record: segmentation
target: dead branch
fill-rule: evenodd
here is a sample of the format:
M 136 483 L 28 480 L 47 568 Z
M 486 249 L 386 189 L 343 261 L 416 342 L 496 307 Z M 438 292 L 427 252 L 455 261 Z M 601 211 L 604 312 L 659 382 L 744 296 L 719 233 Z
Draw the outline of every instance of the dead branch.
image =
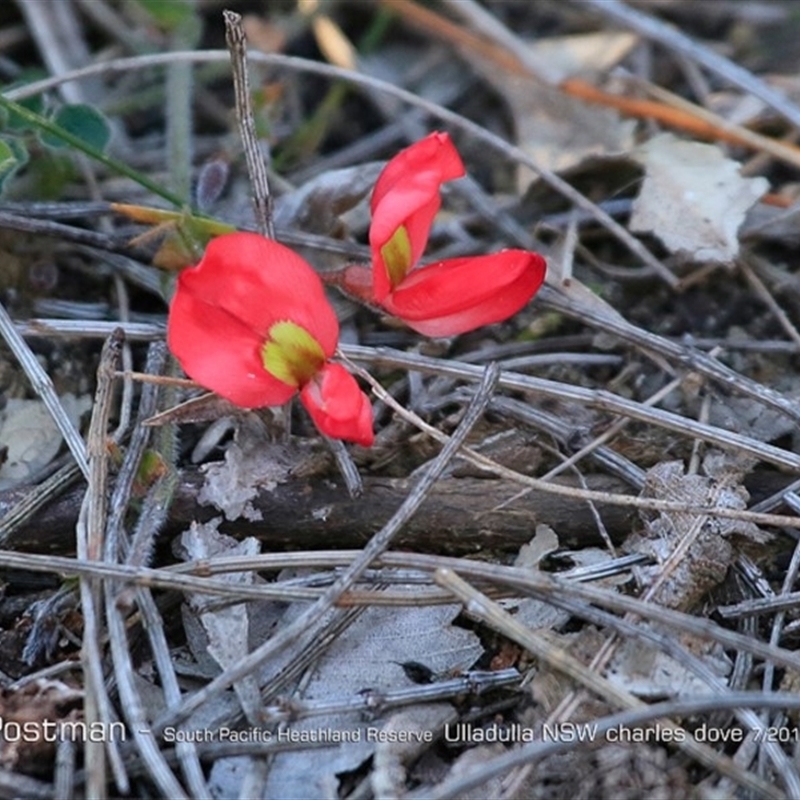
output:
M 512 551 L 531 539 L 537 524 L 549 524 L 558 534 L 563 546 L 578 547 L 601 542 L 589 506 L 536 490 L 496 512 L 491 510 L 518 493 L 519 486 L 508 481 L 467 477 L 440 479 L 418 512 L 403 529 L 396 544 L 399 548 L 454 555 L 485 551 Z M 397 509 L 409 492 L 410 482 L 404 479 L 365 477 L 363 497 L 351 499 L 344 487 L 322 478 L 292 480 L 269 490 L 261 490 L 251 503 L 260 520 L 224 522 L 220 529 L 231 535 L 252 535 L 261 539 L 265 550 L 361 547 Z M 74 549 L 74 531 L 84 487 L 77 486 L 38 513 L 35 521 L 18 529 L 7 543 L 7 547 L 20 547 L 33 552 L 66 553 Z M 197 499 L 205 478 L 199 470 L 184 470 L 164 533 L 173 535 L 188 527 L 192 521 L 205 521 L 222 514 L 217 508 L 200 505 Z M 611 538 L 618 542 L 629 533 L 636 520 L 635 510 L 613 506 L 597 507 Z M 631 492 L 619 478 L 591 474 L 586 478 L 589 488 L 610 493 Z M 24 496 L 26 490 L 0 491 L 0 516 Z M 556 482 L 577 487 L 576 480 L 565 478 Z

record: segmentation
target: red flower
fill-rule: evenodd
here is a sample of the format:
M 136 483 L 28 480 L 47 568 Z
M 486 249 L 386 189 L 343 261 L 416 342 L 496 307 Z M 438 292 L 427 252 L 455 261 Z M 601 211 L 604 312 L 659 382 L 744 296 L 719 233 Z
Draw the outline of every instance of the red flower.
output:
M 199 265 L 182 271 L 170 308 L 167 336 L 169 346 L 189 377 L 244 409 L 285 404 L 299 390 L 301 401 L 322 433 L 332 437 L 350 440 L 369 447 L 373 441 L 371 406 L 354 379 L 341 365 L 328 363 L 337 346 L 339 327 L 318 275 L 301 257 L 282 245 L 253 233 L 230 233 L 211 240 Z
M 431 226 L 441 204 L 439 189 L 444 182 L 462 177 L 466 172 L 460 157 L 447 133 L 433 133 L 422 140 L 403 150 L 389 161 L 377 180 L 371 199 L 372 220 L 369 232 L 369 240 L 372 251 L 374 297 L 379 303 L 404 280 L 406 275 L 420 259 L 426 246 Z
M 390 314 L 401 319 L 416 332 L 432 337 L 452 336 L 508 319 L 526 305 L 542 284 L 545 271 L 545 260 L 538 254 L 520 250 L 504 250 L 495 254 L 446 260 L 413 270 L 383 302 L 383 306 Z
M 351 265 L 330 280 L 346 291 L 367 302 L 377 304 L 418 332 L 432 336 L 451 336 L 507 319 L 527 304 L 544 281 L 546 261 L 537 253 L 508 249 L 492 255 L 441 261 L 421 268 L 417 265 L 425 249 L 433 220 L 440 208 L 440 184 L 464 175 L 463 164 L 448 134 L 435 132 L 402 151 L 389 162 L 379 177 L 371 199 L 372 219 L 369 234 L 373 268 Z

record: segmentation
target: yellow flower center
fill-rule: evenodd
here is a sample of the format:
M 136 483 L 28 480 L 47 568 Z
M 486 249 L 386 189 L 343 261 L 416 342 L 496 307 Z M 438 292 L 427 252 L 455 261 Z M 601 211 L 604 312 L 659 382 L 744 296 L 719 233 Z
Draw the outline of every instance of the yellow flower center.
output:
M 309 381 L 325 364 L 326 358 L 320 344 L 307 330 L 290 321 L 281 321 L 272 325 L 268 332 L 268 338 L 262 348 L 261 355 L 264 368 L 277 379 L 291 386 L 300 387 Z
M 401 282 L 411 268 L 411 246 L 409 237 L 405 226 L 400 226 L 386 243 L 381 247 L 380 252 L 387 270 L 390 284 L 393 290 Z

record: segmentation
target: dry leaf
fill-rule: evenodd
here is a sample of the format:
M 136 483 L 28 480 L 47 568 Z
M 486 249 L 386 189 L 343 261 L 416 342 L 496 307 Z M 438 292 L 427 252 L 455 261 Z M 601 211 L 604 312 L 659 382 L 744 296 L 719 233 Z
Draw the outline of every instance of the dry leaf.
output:
M 43 402 L 39 400 L 11 398 L 0 414 L 0 446 L 7 448 L 6 459 L 0 468 L 0 490 L 10 489 L 29 480 L 56 456 L 62 444 L 62 438 L 57 426 Z M 88 396 L 76 397 L 71 394 L 66 394 L 59 399 L 70 420 L 77 426 L 81 415 L 91 408 L 91 400 Z
M 381 730 L 387 740 L 377 743 L 373 759 L 373 769 L 369 779 L 376 800 L 390 800 L 401 796 L 406 793 L 407 779 L 407 766 L 417 759 L 430 745 L 422 740 L 425 732 L 437 733 L 443 729 L 445 725 L 454 723 L 458 718 L 456 710 L 448 703 L 431 703 L 415 705 L 395 713 L 383 724 Z M 409 732 L 414 732 L 421 736 L 409 739 Z M 392 733 L 396 733 L 400 741 L 393 740 Z
M 740 176 L 738 162 L 726 158 L 716 146 L 680 140 L 667 133 L 654 138 L 637 150 L 636 158 L 645 166 L 645 175 L 639 195 L 634 201 L 630 227 L 633 231 L 654 233 L 672 253 L 680 253 L 695 261 L 730 262 L 739 252 L 738 231 L 747 211 L 770 187 L 765 178 L 744 178 Z
M 384 165 L 381 161 L 335 170 L 329 170 L 306 181 L 298 188 L 279 197 L 275 205 L 274 221 L 277 228 L 313 234 L 346 241 L 365 238 L 370 219 L 368 198 Z M 313 246 L 307 247 L 297 245 L 293 248 L 317 269 L 322 271 L 341 268 L 343 257 L 338 253 L 325 251 Z M 328 291 L 328 297 L 340 320 L 346 320 L 354 314 L 359 306 L 338 291 Z
M 693 672 L 649 642 L 631 638 L 620 643 L 608 668 L 607 677 L 611 682 L 641 698 L 655 700 L 675 697 L 680 695 L 703 694 L 709 691 L 708 683 L 700 678 Z M 731 662 L 720 645 L 702 642 L 702 661 L 720 679 L 726 678 L 732 667 Z
M 206 653 L 223 669 L 230 667 L 246 656 L 249 651 L 249 621 L 247 604 L 241 603 L 213 609 L 215 600 L 204 594 L 189 594 L 183 612 L 187 640 L 198 662 L 202 663 Z M 239 541 L 218 532 L 219 518 L 204 524 L 193 523 L 190 529 L 182 534 L 180 541 L 181 554 L 188 560 L 200 560 L 223 556 L 235 556 L 242 557 L 259 555 L 261 545 L 257 539 L 249 537 Z M 252 673 L 236 682 L 234 688 L 247 717 L 254 723 L 257 719 L 257 712 L 261 705 L 258 685 Z M 254 572 L 224 573 L 220 580 L 233 584 L 252 585 L 255 579 Z
M 518 145 L 540 165 L 554 171 L 563 171 L 575 166 L 590 157 L 613 155 L 628 151 L 634 144 L 635 121 L 622 119 L 617 112 L 611 109 L 588 105 L 581 100 L 565 95 L 558 90 L 524 79 L 504 80 L 504 94 L 514 114 Z M 525 169 L 527 177 L 521 191 L 525 189 L 531 176 Z
M 585 103 L 558 90 L 525 77 L 509 75 L 487 67 L 486 78 L 494 83 L 496 89 L 507 102 L 513 117 L 517 143 L 537 164 L 554 172 L 562 172 L 574 167 L 589 158 L 616 155 L 629 151 L 634 145 L 635 121 L 622 119 L 615 110 Z M 526 166 L 518 169 L 518 190 L 523 194 L 534 177 Z
M 514 599 L 503 599 L 498 602 L 505 610 L 514 615 L 516 620 L 534 630 L 550 630 L 562 627 L 570 618 L 570 614 L 548 603 L 531 598 L 516 598 Z M 539 572 L 539 562 L 548 555 L 556 551 L 560 545 L 557 534 L 548 525 L 538 524 L 536 528 L 534 538 L 527 544 L 522 546 L 514 562 L 515 567 L 527 568 L 533 571 Z
M 538 569 L 539 562 L 548 555 L 556 551 L 560 546 L 557 534 L 551 527 L 543 524 L 538 524 L 535 529 L 534 538 L 528 543 L 522 546 L 514 562 L 515 567 Z
M 738 553 L 742 540 L 763 543 L 770 537 L 753 523 L 726 517 L 706 516 L 676 512 L 660 512 L 645 519 L 645 532 L 634 534 L 624 544 L 625 551 L 645 553 L 653 557 L 657 564 L 637 570 L 645 586 L 657 581 L 661 584 L 653 600 L 669 607 L 684 611 L 690 611 L 707 592 L 722 582 Z M 742 483 L 744 475 L 752 466 L 750 460 L 712 450 L 703 461 L 704 474 L 685 474 L 682 462 L 676 461 L 657 464 L 647 472 L 643 496 L 682 503 L 688 506 L 714 506 L 727 509 L 746 509 L 748 495 Z M 691 542 L 683 557 L 662 583 L 661 579 L 665 563 L 684 541 Z
M 488 762 L 504 754 L 506 748 L 501 744 L 490 744 L 472 747 L 462 752 L 453 763 L 447 777 L 449 779 L 454 779 L 468 775 L 472 772 L 479 770 Z M 460 800 L 485 800 L 485 798 L 497 798 L 505 796 L 505 776 L 497 776 L 466 792 L 462 792 L 458 795 Z
M 589 157 L 623 153 L 634 147 L 635 120 L 622 120 L 616 110 L 588 104 L 538 80 L 499 69 L 495 62 L 470 51 L 469 61 L 506 101 L 513 117 L 517 144 L 541 166 L 559 172 L 572 168 Z M 635 35 L 624 33 L 602 33 L 540 40 L 531 44 L 531 50 L 546 67 L 553 84 L 570 77 L 605 72 L 624 58 L 637 41 Z M 526 167 L 518 169 L 519 192 L 524 192 L 533 177 Z
M 605 31 L 601 32 L 539 39 L 530 46 L 532 50 L 548 67 L 549 75 L 560 81 L 579 76 L 584 78 L 595 77 L 606 72 L 618 64 L 632 51 L 640 38 L 635 34 L 626 32 Z
M 384 164 L 379 161 L 352 167 L 327 171 L 307 181 L 299 188 L 283 195 L 276 201 L 274 217 L 275 225 L 280 228 L 301 230 L 310 233 L 344 239 L 348 227 L 342 222 L 342 216 L 352 211 L 368 197 Z M 364 202 L 357 227 L 365 229 L 369 223 L 368 208 Z
M 201 468 L 205 475 L 205 481 L 198 495 L 198 500 L 201 504 L 212 505 L 224 513 L 227 520 L 233 521 L 242 517 L 252 521 L 262 520 L 261 512 L 254 508 L 251 501 L 257 496 L 260 490 L 268 491 L 291 478 L 303 457 L 302 451 L 298 449 L 291 450 L 269 442 L 264 433 L 263 426 L 256 416 L 238 416 L 234 441 L 227 448 L 224 462 L 214 462 Z
M 766 406 L 749 397 L 722 396 L 712 399 L 708 420 L 710 424 L 764 442 L 773 442 L 785 436 L 795 434 L 797 430 L 796 422 L 781 412 Z M 784 396 L 797 398 L 797 393 L 784 391 Z
M 403 608 L 368 607 L 349 628 L 335 641 L 317 664 L 305 686 L 302 697 L 318 700 L 344 700 L 368 688 L 380 691 L 409 685 L 400 664 L 411 661 L 423 663 L 437 674 L 467 668 L 484 652 L 476 634 L 450 624 L 460 611 L 459 605 Z M 290 726 L 292 731 L 323 731 L 354 732 L 359 741 L 344 741 L 313 757 L 303 750 L 276 755 L 268 780 L 265 796 L 291 800 L 322 796 L 322 786 L 338 786 L 338 774 L 356 769 L 375 752 L 375 741 L 368 741 L 367 728 L 383 728 L 383 722 L 341 714 L 303 720 Z M 298 603 L 287 610 L 287 618 L 296 613 Z

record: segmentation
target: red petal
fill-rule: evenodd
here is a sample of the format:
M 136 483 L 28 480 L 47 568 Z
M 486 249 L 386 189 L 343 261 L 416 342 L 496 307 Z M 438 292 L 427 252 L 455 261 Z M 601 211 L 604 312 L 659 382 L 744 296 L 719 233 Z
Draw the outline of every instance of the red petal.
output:
M 199 300 L 179 287 L 170 306 L 167 335 L 169 348 L 192 379 L 235 404 L 245 408 L 280 405 L 292 397 L 296 389 L 276 379 L 264 369 L 261 357 L 262 338 L 239 320 L 215 305 Z
M 527 304 L 544 280 L 546 265 L 545 259 L 535 253 L 518 250 L 506 250 L 492 255 L 448 260 L 415 270 L 406 277 L 402 284 L 383 301 L 382 305 L 390 313 L 400 318 L 413 329 L 428 336 L 451 336 L 507 319 Z
M 373 211 L 387 193 L 392 193 L 403 187 L 414 173 L 425 171 L 436 172 L 440 177 L 440 183 L 460 177 L 464 175 L 464 166 L 456 149 L 447 133 L 433 132 L 421 140 L 402 150 L 388 162 L 378 179 L 372 196 L 371 207 Z
M 409 269 L 420 260 L 426 245 L 431 225 L 440 205 L 439 191 L 442 183 L 465 175 L 464 166 L 447 133 L 433 133 L 403 150 L 390 160 L 378 178 L 371 200 L 372 220 L 369 233 L 369 239 L 373 254 L 374 288 L 376 298 L 382 300 L 391 289 L 389 276 L 379 251 L 392 237 L 400 226 L 406 227 L 411 247 L 411 258 Z
M 202 259 L 197 266 L 183 271 L 178 278 L 178 293 L 192 295 L 196 300 L 224 311 L 263 338 L 274 322 L 288 320 L 306 329 L 320 344 L 326 356 L 332 355 L 337 345 L 339 328 L 335 313 L 327 300 L 321 280 L 311 267 L 298 255 L 283 245 L 254 233 L 239 232 L 220 236 L 210 242 Z
M 303 387 L 300 394 L 300 399 L 320 431 L 330 437 L 352 441 L 367 447 L 374 443 L 374 435 L 372 427 L 372 409 L 368 398 L 359 388 L 354 378 L 340 364 L 327 364 L 316 376 Z

